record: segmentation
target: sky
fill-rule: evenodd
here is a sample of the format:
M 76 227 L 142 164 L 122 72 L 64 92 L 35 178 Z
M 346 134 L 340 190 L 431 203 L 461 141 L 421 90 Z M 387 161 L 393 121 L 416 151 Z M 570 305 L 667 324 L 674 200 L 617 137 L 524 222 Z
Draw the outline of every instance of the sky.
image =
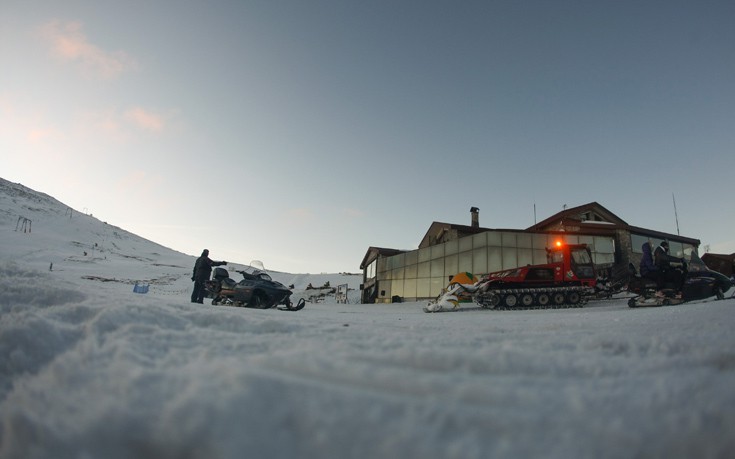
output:
M 735 253 L 735 212 L 730 199 L 735 150 L 735 3 L 729 1 L 373 1 L 33 1 L 4 0 L 0 6 L 0 177 L 49 194 L 74 208 L 179 251 L 196 256 L 207 247 L 212 258 L 246 263 L 258 259 L 269 269 L 291 272 L 356 272 L 369 246 L 415 249 L 433 221 L 470 224 L 470 207 L 479 207 L 481 227 L 524 229 L 564 208 L 597 201 L 629 224 L 677 234 L 696 238 L 713 253 Z

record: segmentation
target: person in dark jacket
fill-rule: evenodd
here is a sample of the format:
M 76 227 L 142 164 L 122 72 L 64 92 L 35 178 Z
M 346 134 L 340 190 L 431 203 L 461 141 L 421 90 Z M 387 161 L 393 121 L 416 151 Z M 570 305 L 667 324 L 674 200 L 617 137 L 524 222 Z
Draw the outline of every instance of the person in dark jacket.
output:
M 196 303 L 203 303 L 203 299 L 205 294 L 204 282 L 210 279 L 212 268 L 214 266 L 227 265 L 226 261 L 215 262 L 209 258 L 209 249 L 204 249 L 200 257 L 196 261 L 193 270 L 192 280 L 194 283 L 194 288 L 191 297 L 191 302 Z
M 660 272 L 654 262 L 651 246 L 649 242 L 645 242 L 642 246 L 643 255 L 642 256 L 639 267 L 640 275 L 653 280 L 659 283 L 659 276 Z
M 663 283 L 672 283 L 679 292 L 681 290 L 683 279 L 683 272 L 677 267 L 672 266 L 672 263 L 684 265 L 684 259 L 682 258 L 675 257 L 669 254 L 669 242 L 664 240 L 660 244 L 654 251 L 654 261 L 656 268 L 660 271 L 661 281 Z

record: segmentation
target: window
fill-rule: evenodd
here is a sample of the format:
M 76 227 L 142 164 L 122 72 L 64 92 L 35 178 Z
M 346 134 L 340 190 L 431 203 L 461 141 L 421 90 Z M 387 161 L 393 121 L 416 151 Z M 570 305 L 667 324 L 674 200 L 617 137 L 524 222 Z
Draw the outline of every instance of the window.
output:
M 372 262 L 366 267 L 365 272 L 365 276 L 366 280 L 372 279 L 376 276 L 376 272 L 377 260 L 375 260 Z
M 581 264 L 591 264 L 592 262 L 588 252 L 585 250 L 573 250 L 571 253 L 572 258 L 574 263 Z
M 631 244 L 633 253 L 641 254 L 643 253 L 642 249 L 642 245 L 647 242 L 651 242 L 653 247 L 653 242 L 649 241 L 649 237 L 631 233 L 630 238 L 631 236 Z
M 592 266 L 592 261 L 589 253 L 585 250 L 575 250 L 571 252 L 571 267 L 574 272 L 579 278 L 588 279 L 594 278 L 594 270 Z
M 684 257 L 684 248 L 682 242 L 670 241 L 669 254 L 673 256 L 681 258 Z

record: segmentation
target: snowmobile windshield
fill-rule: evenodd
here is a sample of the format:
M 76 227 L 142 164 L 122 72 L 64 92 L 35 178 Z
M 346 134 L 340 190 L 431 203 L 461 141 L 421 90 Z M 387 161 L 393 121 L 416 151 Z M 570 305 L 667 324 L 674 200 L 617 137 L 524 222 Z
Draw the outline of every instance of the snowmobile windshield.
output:
M 268 273 L 265 268 L 263 263 L 258 260 L 251 261 L 249 266 L 244 269 L 250 276 L 259 278 L 259 279 L 267 281 L 272 281 L 272 277 Z
M 709 271 L 709 269 L 696 252 L 692 252 L 690 260 L 687 269 L 692 272 L 705 271 Z

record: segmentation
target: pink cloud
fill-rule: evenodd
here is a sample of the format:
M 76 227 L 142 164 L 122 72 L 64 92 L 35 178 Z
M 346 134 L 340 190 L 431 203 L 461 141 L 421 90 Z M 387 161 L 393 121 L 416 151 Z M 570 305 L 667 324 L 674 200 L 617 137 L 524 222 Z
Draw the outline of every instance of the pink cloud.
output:
M 124 116 L 127 121 L 142 129 L 150 131 L 159 132 L 163 130 L 165 123 L 164 118 L 161 116 L 139 107 L 136 107 L 125 112 Z
M 54 128 L 46 128 L 34 127 L 29 129 L 27 133 L 27 137 L 28 141 L 32 144 L 36 144 L 44 142 L 50 139 L 59 135 L 59 131 Z
M 85 70 L 95 76 L 106 78 L 113 78 L 125 71 L 134 69 L 137 65 L 133 59 L 123 52 L 108 52 L 89 42 L 82 32 L 82 25 L 77 22 L 63 22 L 55 20 L 46 24 L 40 28 L 43 37 L 50 43 L 53 54 L 65 61 L 79 62 Z

